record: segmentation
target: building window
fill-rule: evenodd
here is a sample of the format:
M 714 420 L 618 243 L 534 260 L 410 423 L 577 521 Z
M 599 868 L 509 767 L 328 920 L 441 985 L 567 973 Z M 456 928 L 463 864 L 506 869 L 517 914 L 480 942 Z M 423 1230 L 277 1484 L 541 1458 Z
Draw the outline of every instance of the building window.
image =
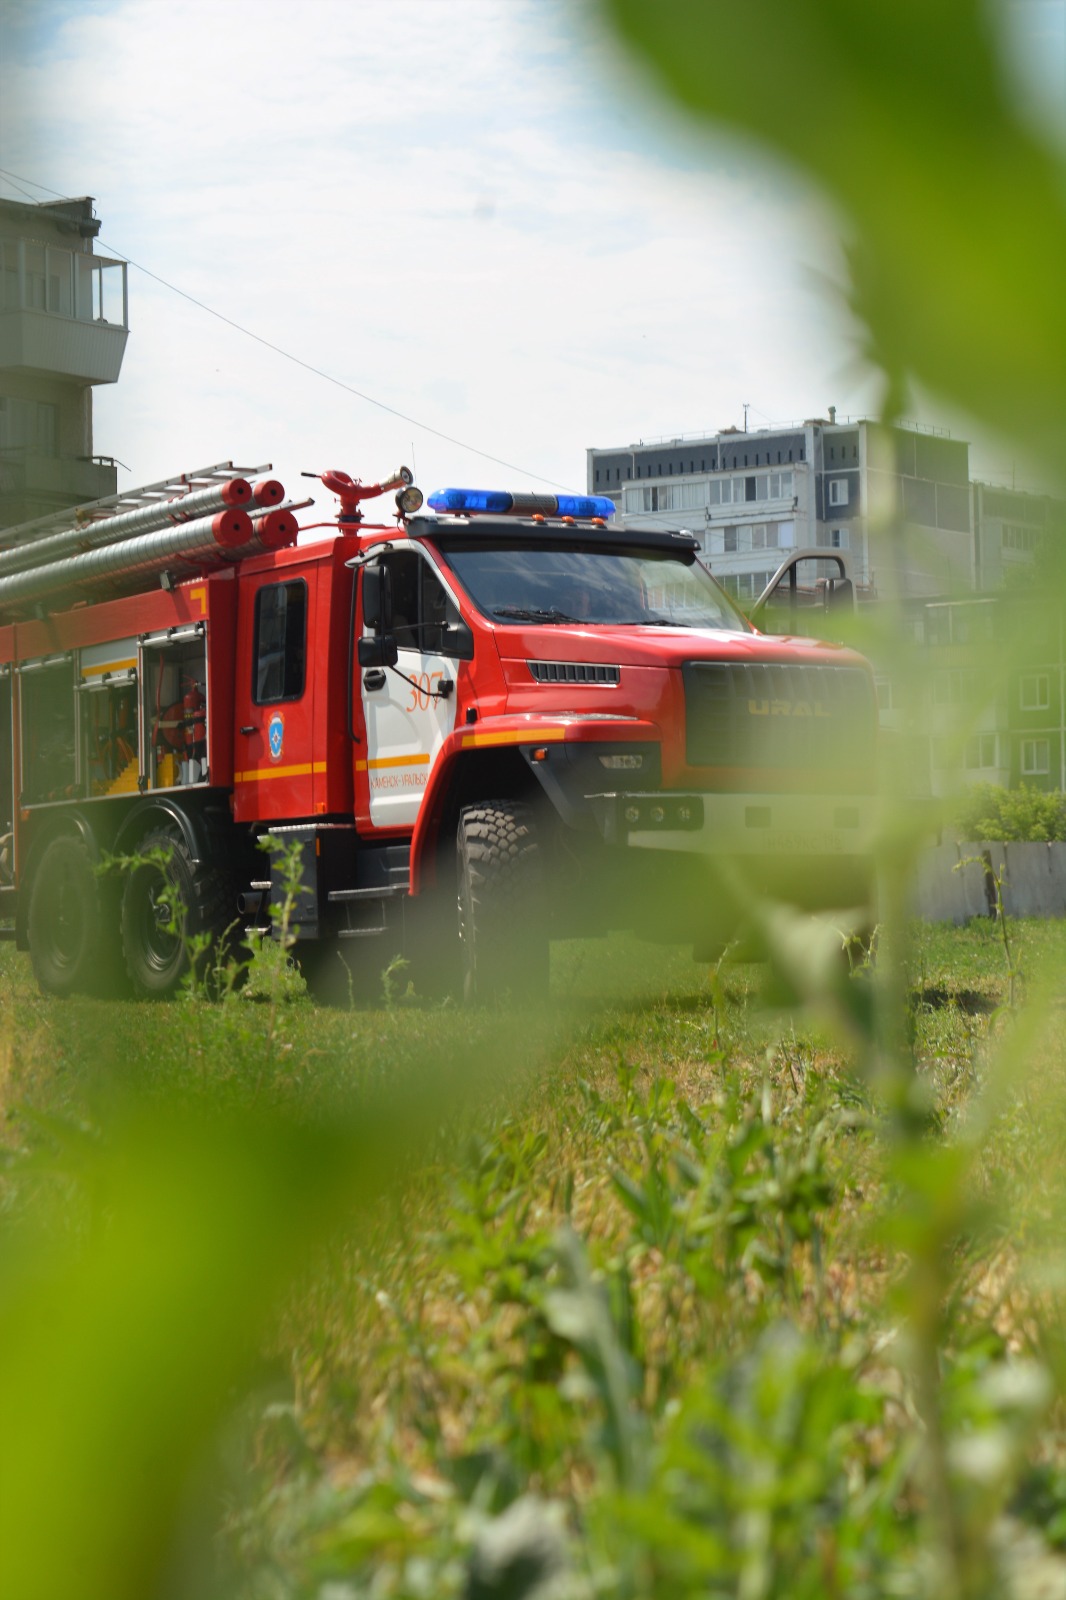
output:
M 726 527 L 723 531 L 723 549 L 724 553 L 736 553 L 738 549 L 738 530 L 734 525 L 733 527 Z
M 964 669 L 948 669 L 935 673 L 933 680 L 933 704 L 940 706 L 972 704 L 975 698 L 975 678 L 971 671 Z
M 53 459 L 58 456 L 59 409 L 55 403 L 0 397 L 0 450 Z
M 1004 523 L 1002 529 L 1002 548 L 1017 550 L 1030 553 L 1036 548 L 1042 538 L 1042 530 L 1015 524 Z
M 1022 677 L 1020 681 L 1020 708 L 1025 711 L 1047 710 L 1050 704 L 1049 679 L 1047 674 L 1030 674 Z
M 1021 744 L 1021 768 L 1023 776 L 1035 776 L 1049 774 L 1049 741 L 1045 739 L 1022 739 Z
M 752 526 L 752 549 L 778 548 L 778 524 L 760 524 Z
M 886 678 L 878 678 L 876 682 L 876 693 L 879 710 L 887 712 L 895 709 L 895 705 L 892 681 Z
M 834 507 L 845 506 L 849 503 L 849 487 L 846 479 L 837 478 L 829 481 L 829 504 Z
M 830 539 L 830 544 L 832 548 L 846 550 L 850 548 L 849 533 L 847 529 L 835 528 L 831 530 Z
M 967 770 L 971 771 L 995 769 L 999 766 L 998 753 L 998 742 L 996 733 L 985 733 L 974 736 L 967 741 L 965 753 L 965 765 Z

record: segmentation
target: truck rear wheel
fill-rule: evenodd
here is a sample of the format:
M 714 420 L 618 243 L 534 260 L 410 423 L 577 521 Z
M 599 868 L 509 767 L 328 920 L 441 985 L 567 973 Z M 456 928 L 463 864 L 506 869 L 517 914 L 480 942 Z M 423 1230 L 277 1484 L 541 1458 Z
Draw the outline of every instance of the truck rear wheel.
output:
M 457 840 L 458 916 L 464 999 L 470 1003 L 489 1003 L 509 997 L 519 1003 L 541 1000 L 547 996 L 549 952 L 543 860 L 535 813 L 531 806 L 517 801 L 501 800 L 480 803 L 461 812 Z
M 28 916 L 28 938 L 32 968 L 42 992 L 58 996 L 94 989 L 102 984 L 108 948 L 101 907 L 101 895 L 86 845 L 79 836 L 62 835 L 52 840 L 45 848 L 32 883 Z
M 121 910 L 122 945 L 128 974 L 137 993 L 148 998 L 163 998 L 174 993 L 195 963 L 195 977 L 204 979 L 227 953 L 226 947 L 234 917 L 228 874 L 210 862 L 195 862 L 177 829 L 163 828 L 147 834 L 137 852 L 146 857 L 166 855 L 167 859 L 148 859 L 137 862 L 126 881 Z

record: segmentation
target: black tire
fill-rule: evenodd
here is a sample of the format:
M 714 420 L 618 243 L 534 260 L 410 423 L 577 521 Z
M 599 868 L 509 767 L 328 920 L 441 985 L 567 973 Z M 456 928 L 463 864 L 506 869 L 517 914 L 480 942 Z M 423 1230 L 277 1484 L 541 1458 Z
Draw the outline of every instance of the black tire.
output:
M 195 862 L 177 829 L 163 828 L 144 836 L 137 853 L 144 856 L 165 853 L 167 860 L 138 861 L 126 878 L 121 911 L 122 946 L 128 975 L 135 991 L 144 998 L 161 999 L 174 993 L 192 968 L 191 943 L 206 935 L 206 944 L 196 957 L 196 979 L 205 979 L 232 954 L 240 955 L 240 935 L 235 923 L 235 903 L 229 871 L 212 861 Z
M 105 927 L 101 889 L 93 870 L 89 852 L 82 838 L 66 834 L 53 839 L 45 848 L 31 886 L 27 931 L 32 968 L 42 992 L 62 997 L 77 992 L 90 992 L 102 987 L 108 968 L 107 956 L 114 950 L 114 929 Z
M 510 800 L 486 801 L 462 811 L 457 834 L 458 922 L 464 999 L 469 1003 L 489 1003 L 509 999 L 518 1003 L 532 1003 L 547 997 L 549 952 L 543 858 L 535 812 L 531 806 Z

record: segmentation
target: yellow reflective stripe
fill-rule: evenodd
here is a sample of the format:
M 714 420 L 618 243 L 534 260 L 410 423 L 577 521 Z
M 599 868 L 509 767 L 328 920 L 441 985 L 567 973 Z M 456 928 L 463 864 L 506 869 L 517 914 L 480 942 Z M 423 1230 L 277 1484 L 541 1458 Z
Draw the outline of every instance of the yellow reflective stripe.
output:
M 461 742 L 463 748 L 509 744 L 559 742 L 565 740 L 566 732 L 564 728 L 553 727 L 539 730 L 525 729 L 518 731 L 472 733 L 463 735 Z
M 409 755 L 370 759 L 367 764 L 370 769 L 375 769 L 406 766 L 416 766 L 427 765 L 431 762 L 429 754 L 416 754 Z
M 93 676 L 101 676 L 106 673 L 124 670 L 134 670 L 137 664 L 136 658 L 132 658 L 95 664 L 82 668 L 81 675 L 83 680 Z
M 252 769 L 251 771 L 234 773 L 235 782 L 254 782 L 277 778 L 289 778 L 324 774 L 328 768 L 326 762 L 316 762 L 282 767 Z

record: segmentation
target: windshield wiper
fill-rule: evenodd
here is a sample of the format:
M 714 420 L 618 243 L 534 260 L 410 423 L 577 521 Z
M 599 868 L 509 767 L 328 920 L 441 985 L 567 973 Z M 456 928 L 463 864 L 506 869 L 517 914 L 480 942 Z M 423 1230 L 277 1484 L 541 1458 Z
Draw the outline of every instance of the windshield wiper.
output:
M 506 605 L 493 608 L 492 615 L 510 620 L 552 623 L 579 623 L 582 619 L 570 615 L 556 608 L 523 607 L 514 605 Z

